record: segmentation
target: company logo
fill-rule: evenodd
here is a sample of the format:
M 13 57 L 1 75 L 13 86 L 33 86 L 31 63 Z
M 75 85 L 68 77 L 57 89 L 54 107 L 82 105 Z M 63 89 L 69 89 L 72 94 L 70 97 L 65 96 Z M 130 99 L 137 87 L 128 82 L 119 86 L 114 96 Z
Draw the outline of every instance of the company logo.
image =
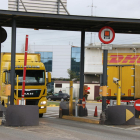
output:
M 34 95 L 34 93 L 24 93 L 24 95 Z
M 118 55 L 114 54 L 108 54 L 108 64 L 136 64 L 136 63 L 140 64 L 140 54 L 135 54 L 137 55 L 133 54 L 121 54 L 119 53 Z

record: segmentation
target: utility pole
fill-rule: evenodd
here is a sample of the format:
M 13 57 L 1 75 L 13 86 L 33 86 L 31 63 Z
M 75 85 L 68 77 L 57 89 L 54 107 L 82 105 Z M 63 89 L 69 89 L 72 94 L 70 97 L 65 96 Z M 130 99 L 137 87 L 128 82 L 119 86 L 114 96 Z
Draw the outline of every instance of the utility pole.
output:
M 98 7 L 93 5 L 93 0 L 92 0 L 92 4 L 89 6 L 87 7 L 91 7 L 91 16 L 93 16 L 93 8 L 97 8 Z M 95 15 L 96 17 L 96 14 Z

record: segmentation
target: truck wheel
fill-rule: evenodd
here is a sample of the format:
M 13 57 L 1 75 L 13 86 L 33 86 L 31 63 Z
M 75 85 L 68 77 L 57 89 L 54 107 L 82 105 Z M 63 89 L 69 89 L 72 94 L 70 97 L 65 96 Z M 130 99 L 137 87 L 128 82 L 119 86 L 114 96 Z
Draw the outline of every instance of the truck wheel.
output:
M 39 118 L 42 118 L 43 116 L 43 114 L 39 114 Z
M 51 98 L 48 98 L 48 101 L 51 101 Z

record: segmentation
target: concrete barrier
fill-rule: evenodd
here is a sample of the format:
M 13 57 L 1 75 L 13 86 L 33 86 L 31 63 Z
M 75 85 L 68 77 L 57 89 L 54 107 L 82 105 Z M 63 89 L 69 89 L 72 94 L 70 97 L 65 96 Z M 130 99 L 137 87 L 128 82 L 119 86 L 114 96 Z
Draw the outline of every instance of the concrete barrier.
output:
M 61 102 L 59 108 L 59 118 L 62 118 L 63 115 L 69 115 L 69 102 Z M 83 117 L 86 116 L 88 116 L 88 112 L 86 106 L 83 110 Z M 75 102 L 73 102 L 73 115 L 75 115 Z M 79 111 L 79 106 L 78 108 L 78 113 Z
M 10 105 L 6 110 L 6 114 L 5 118 L 6 120 L 5 125 L 8 126 L 34 126 L 39 125 L 39 109 L 37 105 Z
M 108 107 L 105 111 L 105 124 L 110 125 L 135 125 L 135 108 L 133 106 L 129 106 L 120 105 L 116 106 L 112 106 Z

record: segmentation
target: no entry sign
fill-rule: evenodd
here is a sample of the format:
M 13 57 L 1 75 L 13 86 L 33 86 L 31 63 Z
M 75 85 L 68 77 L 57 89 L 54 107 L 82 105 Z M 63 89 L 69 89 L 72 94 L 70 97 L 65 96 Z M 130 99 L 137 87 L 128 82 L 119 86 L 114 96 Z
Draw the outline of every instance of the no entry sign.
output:
M 111 27 L 107 26 L 106 26 L 102 28 L 101 28 L 98 35 L 101 42 L 105 44 L 109 44 L 110 43 L 114 40 L 115 36 L 115 32 L 114 31 Z
M 139 99 L 135 101 L 134 106 L 136 110 L 140 111 L 140 99 Z

